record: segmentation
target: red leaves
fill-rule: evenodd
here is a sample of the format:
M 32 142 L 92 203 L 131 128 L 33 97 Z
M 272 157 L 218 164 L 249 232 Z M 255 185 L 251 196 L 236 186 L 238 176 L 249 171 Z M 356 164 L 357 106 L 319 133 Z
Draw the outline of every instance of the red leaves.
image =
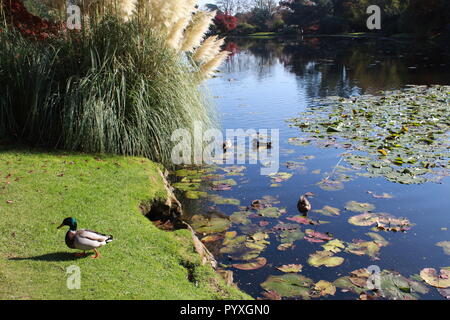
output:
M 237 18 L 228 14 L 224 13 L 221 13 L 217 14 L 214 20 L 215 23 L 218 29 L 222 32 L 226 33 L 236 29 L 237 25 Z
M 21 1 L 15 0 L 1 0 L 1 5 L 3 6 L 6 16 L 6 20 L 19 31 L 20 31 L 22 35 L 35 38 L 39 40 L 44 40 L 58 35 L 65 28 L 64 24 L 56 24 L 42 19 L 29 13 Z
M 313 230 L 308 229 L 305 231 L 306 235 L 304 238 L 306 240 L 312 243 L 320 243 L 331 240 L 333 237 L 331 235 L 318 232 Z

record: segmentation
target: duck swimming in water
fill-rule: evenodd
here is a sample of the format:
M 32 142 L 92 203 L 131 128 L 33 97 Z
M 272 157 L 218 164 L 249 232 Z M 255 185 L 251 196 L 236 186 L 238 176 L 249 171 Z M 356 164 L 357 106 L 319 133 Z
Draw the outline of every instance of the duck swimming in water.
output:
M 92 258 L 94 259 L 99 257 L 100 255 L 97 249 L 105 245 L 113 240 L 113 237 L 110 235 L 105 235 L 94 231 L 83 229 L 77 230 L 77 222 L 75 218 L 69 217 L 64 219 L 58 229 L 62 228 L 64 226 L 69 226 L 69 229 L 66 234 L 65 239 L 66 244 L 69 248 L 83 250 L 83 253 L 76 253 L 75 256 L 87 256 L 86 251 L 90 250 L 94 250 L 95 254 Z
M 311 192 L 307 192 L 299 198 L 299 200 L 297 204 L 297 208 L 299 212 L 303 214 L 305 216 L 307 216 L 308 212 L 310 211 L 312 207 L 310 201 L 309 203 L 308 197 L 312 197 L 315 195 Z

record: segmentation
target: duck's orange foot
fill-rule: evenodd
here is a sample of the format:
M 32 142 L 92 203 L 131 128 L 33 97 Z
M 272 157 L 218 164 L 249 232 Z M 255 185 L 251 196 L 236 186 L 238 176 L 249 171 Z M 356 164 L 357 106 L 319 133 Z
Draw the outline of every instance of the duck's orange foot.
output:
M 100 258 L 100 256 L 99 252 L 95 249 L 94 248 L 95 255 L 90 258 L 95 259 L 97 259 L 99 256 Z

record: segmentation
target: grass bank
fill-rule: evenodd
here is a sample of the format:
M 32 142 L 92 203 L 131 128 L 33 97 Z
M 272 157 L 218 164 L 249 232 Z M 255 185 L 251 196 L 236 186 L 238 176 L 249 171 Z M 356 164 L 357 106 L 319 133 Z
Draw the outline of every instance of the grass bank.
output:
M 234 287 L 227 286 L 209 265 L 201 265 L 199 254 L 195 253 L 190 233 L 186 229 L 168 233 L 157 228 L 139 211 L 139 205 L 144 201 L 164 198 L 166 194 L 162 178 L 158 173 L 158 165 L 144 158 L 43 152 L 8 150 L 0 149 L 0 266 L 0 299 L 243 299 L 251 298 Z M 99 250 L 102 255 L 99 259 L 75 258 L 72 250 L 66 247 L 64 240 L 66 230 L 56 229 L 63 219 L 69 216 L 77 217 L 79 228 L 86 228 L 113 235 L 115 240 Z M 81 271 L 81 290 L 68 290 L 66 283 L 66 267 L 77 265 Z

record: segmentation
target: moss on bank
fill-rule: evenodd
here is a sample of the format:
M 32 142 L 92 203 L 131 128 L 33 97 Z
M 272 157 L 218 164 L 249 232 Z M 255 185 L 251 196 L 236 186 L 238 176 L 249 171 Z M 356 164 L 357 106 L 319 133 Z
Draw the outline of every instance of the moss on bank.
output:
M 1 149 L 0 154 L 0 254 L 0 299 L 244 299 L 251 298 L 234 287 L 227 286 L 208 264 L 201 265 L 200 256 L 195 253 L 190 232 L 186 230 L 167 232 L 156 228 L 139 210 L 139 205 L 144 201 L 164 198 L 166 194 L 162 178 L 158 172 L 158 165 L 142 158 L 77 154 L 7 150 Z M 87 228 L 113 235 L 115 240 L 99 250 L 102 255 L 99 259 L 75 258 L 71 249 L 67 248 L 64 242 L 65 231 L 56 229 L 63 219 L 69 216 L 76 217 L 80 228 Z M 66 267 L 77 265 L 81 271 L 81 290 L 68 290 L 66 283 Z

